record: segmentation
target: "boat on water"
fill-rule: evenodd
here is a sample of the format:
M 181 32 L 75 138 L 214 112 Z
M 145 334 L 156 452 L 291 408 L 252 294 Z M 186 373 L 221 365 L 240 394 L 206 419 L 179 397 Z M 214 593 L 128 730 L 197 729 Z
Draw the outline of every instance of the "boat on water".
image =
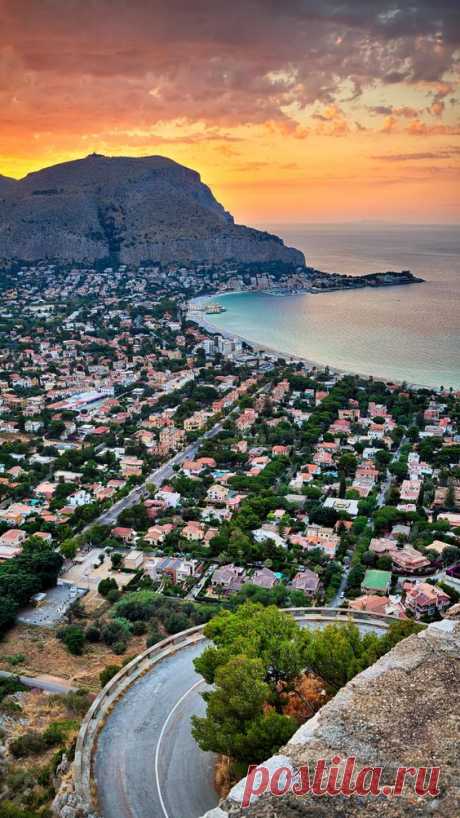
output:
M 224 307 L 219 304 L 215 303 L 209 303 L 211 304 L 206 305 L 206 314 L 217 314 L 225 312 L 226 310 Z

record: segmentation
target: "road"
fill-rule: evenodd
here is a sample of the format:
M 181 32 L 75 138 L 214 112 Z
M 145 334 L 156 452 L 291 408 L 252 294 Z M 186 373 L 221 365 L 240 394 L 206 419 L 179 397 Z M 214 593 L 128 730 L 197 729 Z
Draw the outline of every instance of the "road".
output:
M 331 601 L 327 603 L 331 608 L 340 607 L 344 600 L 344 594 L 348 579 L 348 575 L 350 570 L 350 565 L 345 566 L 341 577 L 341 581 L 336 593 L 336 594 Z
M 217 804 L 218 799 L 213 787 L 213 771 L 214 755 L 199 750 L 190 733 L 190 721 L 192 714 L 203 715 L 205 706 L 200 694 L 207 688 L 195 671 L 191 661 L 204 649 L 205 641 L 195 645 L 179 650 L 133 684 L 108 716 L 98 738 L 94 768 L 100 812 L 103 818 L 198 818 Z M 301 623 L 309 627 L 321 627 L 324 623 L 308 621 Z M 362 625 L 363 630 L 370 630 L 372 625 Z
M 239 412 L 239 407 L 237 403 L 226 415 L 224 419 L 215 424 L 195 441 L 176 454 L 149 475 L 141 485 L 137 486 L 126 496 L 114 504 L 88 525 L 85 530 L 96 524 L 102 524 L 111 525 L 116 522 L 119 515 L 124 509 L 137 504 L 149 494 L 148 485 L 153 484 L 159 488 L 164 481 L 170 479 L 174 473 L 173 467 L 182 463 L 188 459 L 193 459 L 196 455 L 204 441 L 214 437 L 222 431 L 224 423 L 234 414 Z M 251 395 L 255 397 L 270 388 L 270 384 L 264 384 Z
M 205 440 L 215 436 L 222 431 L 223 425 L 221 422 L 214 425 L 210 430 L 205 433 L 197 440 L 190 444 L 184 449 L 177 453 L 146 478 L 143 484 L 135 487 L 130 493 L 114 504 L 106 511 L 101 514 L 96 520 L 92 522 L 90 527 L 96 524 L 103 524 L 110 525 L 115 523 L 120 513 L 125 509 L 137 504 L 149 494 L 148 485 L 153 485 L 160 487 L 164 481 L 170 479 L 174 474 L 174 466 L 182 463 L 188 459 L 193 459 L 196 455 L 200 447 Z
M 200 694 L 206 687 L 194 670 L 192 661 L 203 649 L 203 643 L 179 650 L 176 655 L 166 659 L 129 689 L 120 704 L 113 709 L 99 737 L 95 761 L 95 773 L 101 813 L 106 818 L 197 818 L 216 805 L 217 799 L 213 786 L 213 755 L 201 752 L 190 734 L 190 718 L 192 713 L 204 714 L 205 706 Z
M 63 679 L 49 675 L 43 675 L 35 677 L 24 676 L 9 672 L 4 671 L 0 671 L 0 678 L 17 678 L 23 685 L 32 689 L 37 689 L 46 691 L 52 693 L 66 694 L 77 689 L 64 679 Z
M 214 571 L 217 567 L 217 563 L 211 563 L 203 574 L 201 578 L 197 584 L 193 586 L 189 593 L 184 597 L 188 600 L 194 600 L 200 593 L 208 580 Z

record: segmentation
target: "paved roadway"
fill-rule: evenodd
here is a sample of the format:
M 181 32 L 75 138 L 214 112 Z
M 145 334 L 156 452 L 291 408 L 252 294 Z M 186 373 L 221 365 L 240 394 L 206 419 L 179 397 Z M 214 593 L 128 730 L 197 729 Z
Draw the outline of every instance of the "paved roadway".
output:
M 198 644 L 178 650 L 176 654 L 162 661 L 151 671 L 134 683 L 110 713 L 98 738 L 94 767 L 100 811 L 103 818 L 198 818 L 217 804 L 218 799 L 213 786 L 214 755 L 199 750 L 190 733 L 190 721 L 192 714 L 202 715 L 206 708 L 200 694 L 207 688 L 195 671 L 191 661 L 204 649 L 205 641 Z M 322 627 L 322 622 L 306 621 L 300 624 L 310 627 Z M 363 625 L 362 630 L 369 630 L 372 625 Z
M 98 518 L 90 523 L 86 528 L 90 528 L 95 524 L 104 524 L 111 525 L 116 522 L 119 514 L 125 509 L 138 503 L 149 494 L 147 486 L 152 483 L 159 488 L 164 481 L 170 479 L 174 473 L 173 467 L 182 463 L 186 460 L 194 458 L 205 440 L 215 437 L 223 430 L 224 423 L 233 415 L 239 412 L 239 407 L 237 403 L 226 415 L 222 420 L 215 424 L 195 441 L 177 453 L 165 463 L 149 475 L 141 485 L 135 487 L 130 493 L 110 507 L 107 511 L 103 512 Z M 264 384 L 252 395 L 254 397 L 270 388 L 270 384 Z
M 338 588 L 335 596 L 328 602 L 328 606 L 332 608 L 340 607 L 344 601 L 345 590 L 348 580 L 348 576 L 351 569 L 350 563 L 348 566 L 344 566 L 340 584 Z
M 173 467 L 182 463 L 188 459 L 193 459 L 196 455 L 203 441 L 215 436 L 221 432 L 223 427 L 223 423 L 218 423 L 205 433 L 196 441 L 190 444 L 183 450 L 177 453 L 169 460 L 149 475 L 141 485 L 137 486 L 127 495 L 113 505 L 90 524 L 90 527 L 97 523 L 110 525 L 115 523 L 120 513 L 125 509 L 138 503 L 149 494 L 147 486 L 150 484 L 160 487 L 164 481 L 169 479 L 174 475 L 174 471 Z
M 213 786 L 213 755 L 199 750 L 190 733 L 190 715 L 204 713 L 205 705 L 200 695 L 206 687 L 202 680 L 195 672 L 191 661 L 203 650 L 204 642 L 198 644 L 182 649 L 156 666 L 154 671 L 145 675 L 128 690 L 122 700 L 113 710 L 99 736 L 95 761 L 95 774 L 101 813 L 106 818 L 197 818 L 216 805 L 217 799 Z
M 32 689 L 38 689 L 53 693 L 66 694 L 77 689 L 70 684 L 71 683 L 61 678 L 49 675 L 43 675 L 35 677 L 24 676 L 9 672 L 4 671 L 0 671 L 0 678 L 17 678 L 23 685 Z

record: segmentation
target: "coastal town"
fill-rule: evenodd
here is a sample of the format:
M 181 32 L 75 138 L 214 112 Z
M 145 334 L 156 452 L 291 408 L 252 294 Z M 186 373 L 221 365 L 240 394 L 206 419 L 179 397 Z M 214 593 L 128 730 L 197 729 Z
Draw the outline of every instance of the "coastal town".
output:
M 51 672 L 58 690 L 83 689 L 83 704 L 136 654 L 164 638 L 209 620 L 220 609 L 234 610 L 247 601 L 287 608 L 314 606 L 393 617 L 403 622 L 432 622 L 448 616 L 460 600 L 460 396 L 450 389 L 432 390 L 331 372 L 263 350 L 256 351 L 238 338 L 205 329 L 198 322 L 192 301 L 206 289 L 210 298 L 224 286 L 235 287 L 234 277 L 147 268 L 130 273 L 124 269 L 72 269 L 46 264 L 19 267 L 4 276 L 0 320 L 0 624 L 2 636 L 0 668 L 19 702 L 23 683 L 48 687 Z M 15 736 L 21 756 L 24 732 L 11 713 L 6 719 L 6 733 Z M 25 755 L 44 745 L 30 741 Z
M 0 556 L 5 572 L 3 597 L 9 597 L 9 579 L 24 550 L 41 547 L 57 554 L 59 587 L 68 586 L 68 604 L 94 588 L 109 562 L 118 562 L 117 578 L 131 587 L 148 579 L 153 589 L 215 602 L 252 585 L 293 600 L 300 591 L 303 602 L 324 601 L 415 615 L 441 613 L 456 597 L 455 564 L 458 560 L 460 482 L 459 475 L 458 396 L 452 393 L 408 392 L 404 386 L 335 375 L 253 350 L 241 341 L 202 331 L 171 279 L 149 299 L 150 286 L 161 281 L 161 272 L 130 278 L 121 270 L 60 272 L 52 266 L 18 271 L 15 286 L 4 290 L 1 315 L 1 399 Z M 3 627 L 24 614 L 21 607 L 42 594 L 12 588 L 13 597 L 3 610 Z M 47 607 L 46 594 L 36 610 Z
M 459 203 L 460 3 L 427 0 L 362 2 L 90 0 L 0 0 L 0 818 L 460 818 L 459 764 L 460 682 L 460 212 Z

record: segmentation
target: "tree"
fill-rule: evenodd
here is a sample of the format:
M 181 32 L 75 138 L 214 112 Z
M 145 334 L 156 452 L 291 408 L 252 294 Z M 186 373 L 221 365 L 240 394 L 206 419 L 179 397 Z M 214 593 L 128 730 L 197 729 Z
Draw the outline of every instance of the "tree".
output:
M 147 621 L 153 616 L 162 598 L 157 594 L 148 590 L 141 590 L 125 594 L 116 605 L 115 609 L 117 617 L 120 617 L 131 622 L 142 620 Z
M 206 717 L 192 717 L 192 733 L 202 750 L 223 754 L 239 761 L 257 763 L 274 752 L 291 737 L 297 725 L 294 720 L 271 711 L 266 714 L 265 707 L 270 696 L 270 686 L 264 681 L 265 669 L 262 660 L 241 655 L 233 657 L 218 669 L 215 675 L 215 691 L 203 694 L 208 707 Z
M 73 537 L 62 542 L 60 547 L 60 551 L 63 556 L 68 559 L 74 559 L 76 555 L 78 548 L 77 543 Z
M 270 684 L 274 693 L 279 682 L 291 683 L 303 670 L 303 651 L 306 633 L 300 629 L 294 619 L 274 606 L 265 607 L 248 601 L 233 613 L 222 611 L 207 624 L 204 631 L 206 636 L 213 641 L 214 645 L 206 649 L 194 662 L 196 670 L 202 674 L 208 683 L 213 683 L 217 669 L 228 662 L 231 657 L 243 654 L 252 658 L 256 657 L 262 661 L 265 681 Z
M 407 432 L 407 436 L 409 440 L 413 443 L 417 442 L 419 439 L 419 430 L 417 426 L 410 426 Z
M 108 577 L 101 580 L 98 585 L 98 592 L 102 597 L 107 597 L 111 590 L 118 590 L 118 586 L 116 580 L 110 577 Z
M 345 453 L 340 456 L 338 467 L 339 467 L 339 471 L 348 476 L 352 476 L 355 472 L 357 467 L 357 460 L 354 454 L 350 453 Z
M 392 457 L 391 453 L 384 449 L 379 449 L 375 455 L 375 460 L 378 467 L 382 469 L 386 467 L 391 461 Z
M 443 548 L 442 557 L 442 561 L 444 565 L 447 565 L 456 562 L 460 556 L 460 548 L 456 546 L 452 545 L 448 545 L 444 550 Z
M 291 703 L 289 712 L 297 712 L 299 708 L 292 708 L 292 696 L 302 699 L 303 670 L 308 669 L 323 680 L 325 686 L 334 692 L 414 629 L 412 623 L 402 623 L 400 627 L 390 628 L 384 639 L 373 633 L 362 635 L 356 625 L 337 624 L 318 630 L 301 630 L 293 619 L 275 608 L 265 608 L 255 603 L 244 603 L 235 613 L 221 612 L 205 627 L 205 635 L 215 643 L 195 660 L 195 667 L 215 689 L 202 695 L 207 704 L 206 716 L 192 718 L 192 733 L 202 749 L 224 754 L 241 762 L 258 762 L 277 751 L 291 736 L 297 725 L 284 711 L 287 701 Z
M 101 524 L 96 524 L 91 527 L 88 533 L 88 541 L 93 545 L 103 545 L 110 535 L 110 526 Z
M 56 421 L 51 421 L 48 427 L 48 435 L 50 439 L 59 438 L 65 430 L 65 423 L 61 420 L 54 420 Z
M 101 683 L 101 688 L 105 687 L 108 682 L 122 669 L 122 665 L 109 665 L 104 668 L 99 675 L 100 685 Z
M 358 591 L 364 578 L 364 574 L 365 572 L 363 566 L 358 564 L 351 568 L 348 576 L 347 587 L 347 591 L 352 591 L 350 592 Z
M 108 591 L 106 598 L 107 600 L 111 604 L 115 604 L 120 599 L 121 593 L 118 589 L 114 588 L 113 588 Z
M 165 626 L 169 634 L 175 634 L 187 629 L 190 624 L 188 617 L 184 614 L 180 613 L 172 612 L 169 617 L 165 621 Z
M 37 732 L 28 732 L 10 742 L 9 749 L 12 754 L 15 758 L 22 758 L 31 755 L 35 755 L 42 753 L 46 750 L 46 743 L 44 738 Z
M 163 637 L 160 633 L 156 625 L 153 625 L 149 628 L 146 643 L 146 647 L 148 648 L 156 644 L 161 641 Z
M 362 562 L 364 565 L 374 567 L 377 561 L 377 556 L 374 552 L 370 551 L 365 551 L 362 557 Z
M 138 530 L 146 530 L 150 524 L 150 520 L 145 505 L 141 503 L 125 509 L 119 514 L 118 523 L 119 525 L 131 527 Z
M 119 552 L 113 552 L 111 555 L 111 561 L 112 569 L 115 570 L 121 568 L 123 561 L 123 555 Z
M 406 479 L 408 475 L 407 468 L 407 464 L 404 460 L 399 460 L 394 462 L 389 465 L 389 471 L 395 476 L 401 480 Z
M 2 634 L 14 624 L 17 611 L 19 607 L 12 597 L 2 596 L 0 598 L 0 634 Z
M 374 526 L 376 534 L 380 534 L 391 529 L 393 525 L 401 519 L 401 514 L 394 506 L 383 506 L 374 513 Z
M 92 624 L 87 627 L 85 634 L 87 641 L 94 643 L 99 642 L 101 635 L 100 629 L 96 624 Z
M 445 505 L 447 509 L 453 511 L 456 507 L 456 503 L 455 488 L 454 484 L 452 480 L 450 480 L 448 486 L 446 496 Z
M 74 655 L 82 655 L 85 643 L 85 634 L 82 628 L 78 625 L 69 625 L 62 629 L 58 633 L 58 637 L 65 645 L 70 653 Z
M 131 637 L 131 627 L 129 622 L 121 618 L 117 618 L 105 624 L 101 631 L 101 636 L 103 640 L 107 645 L 112 646 L 119 642 L 125 642 Z

